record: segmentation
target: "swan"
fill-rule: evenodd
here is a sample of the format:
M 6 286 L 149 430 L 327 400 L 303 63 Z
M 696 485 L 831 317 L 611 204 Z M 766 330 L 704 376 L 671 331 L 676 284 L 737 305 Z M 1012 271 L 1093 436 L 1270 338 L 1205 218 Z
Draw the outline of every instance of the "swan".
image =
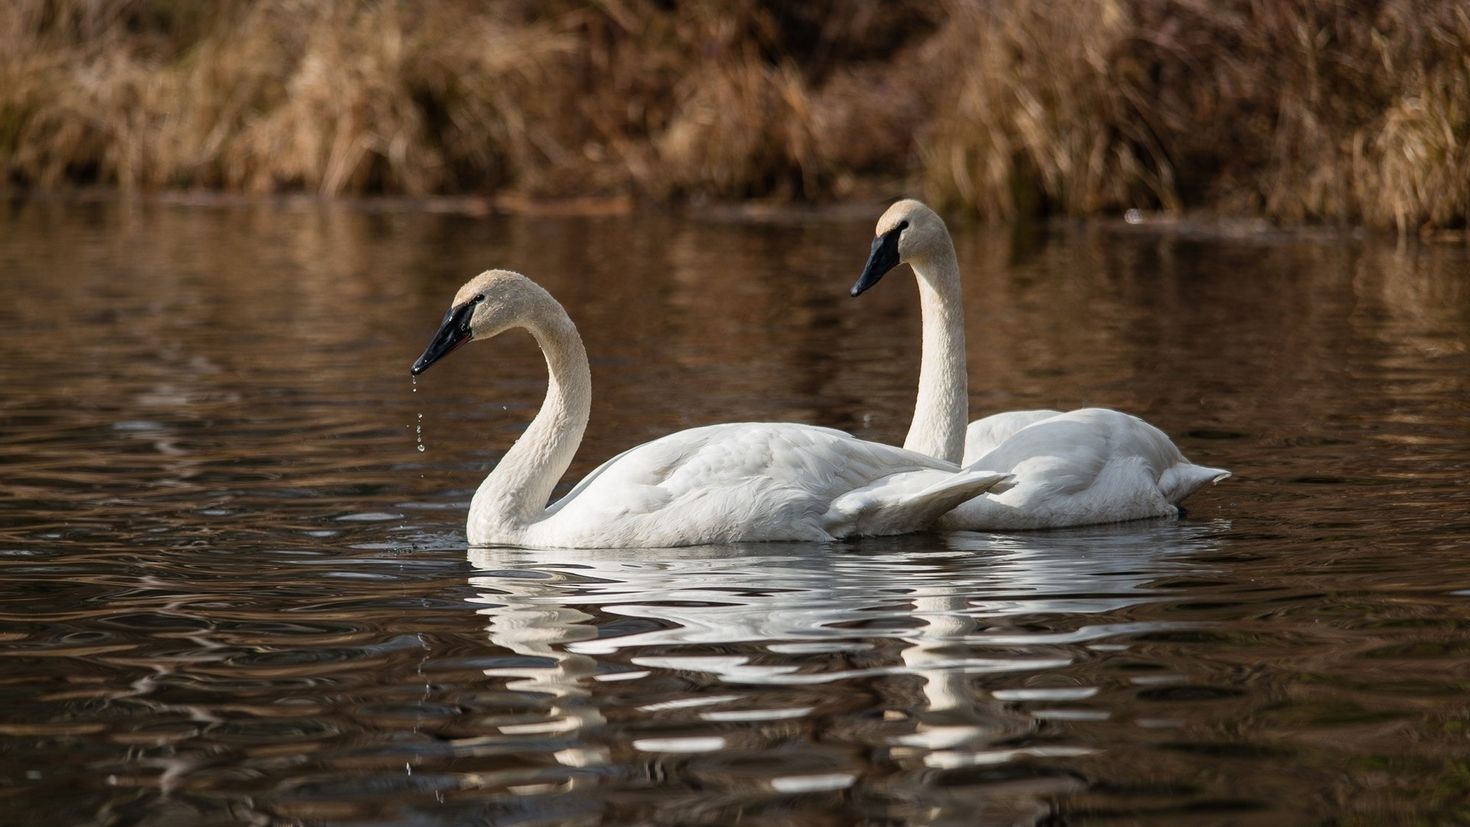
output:
M 912 199 L 896 202 L 881 215 L 865 267 L 850 292 L 854 298 L 874 286 L 889 271 L 903 263 L 911 264 L 920 292 L 923 337 L 918 399 L 904 449 L 960 463 L 966 468 L 1011 473 L 1015 485 L 968 500 L 940 520 L 941 528 L 991 530 L 1055 528 L 1178 515 L 1180 502 L 1203 485 L 1227 478 L 1230 472 L 1189 463 L 1165 433 L 1136 416 L 1096 407 L 1070 411 L 1038 410 L 999 413 L 969 423 L 964 324 L 958 264 L 951 237 L 942 219 L 925 204 Z
M 541 346 L 549 371 L 549 388 L 539 413 L 476 490 L 466 522 L 469 544 L 553 548 L 667 547 L 749 541 L 827 541 L 840 537 L 905 533 L 925 529 L 956 504 L 1009 481 L 1005 473 L 961 470 L 952 462 L 856 438 L 837 430 L 786 423 L 721 424 L 681 431 L 625 451 L 596 468 L 559 501 L 546 506 L 551 491 L 572 460 L 588 421 L 591 393 L 589 364 L 580 336 L 563 307 L 543 288 L 518 273 L 493 269 L 473 278 L 458 291 L 437 332 L 410 370 L 415 377 L 468 340 L 491 338 L 511 329 L 526 328 Z

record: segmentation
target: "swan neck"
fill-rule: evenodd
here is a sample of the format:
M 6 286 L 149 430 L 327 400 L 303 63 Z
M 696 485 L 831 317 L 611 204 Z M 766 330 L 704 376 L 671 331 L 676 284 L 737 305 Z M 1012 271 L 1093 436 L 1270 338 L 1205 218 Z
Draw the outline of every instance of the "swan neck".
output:
M 539 344 L 547 363 L 549 377 L 547 392 L 540 411 L 481 485 L 472 504 L 472 513 L 501 524 L 502 532 L 521 529 L 543 517 L 550 494 L 571 463 L 585 431 L 590 412 L 591 390 L 590 370 L 583 342 L 563 308 L 548 297 L 552 304 L 525 326 Z
M 923 332 L 920 377 L 915 415 L 904 444 L 906 449 L 957 463 L 962 459 L 968 415 L 968 397 L 964 321 L 959 270 L 952 242 L 947 234 L 930 254 L 911 262 L 919 288 Z

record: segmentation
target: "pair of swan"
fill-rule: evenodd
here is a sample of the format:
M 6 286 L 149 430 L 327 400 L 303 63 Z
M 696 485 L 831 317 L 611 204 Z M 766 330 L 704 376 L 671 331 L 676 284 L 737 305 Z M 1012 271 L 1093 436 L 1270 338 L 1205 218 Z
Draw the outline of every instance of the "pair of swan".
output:
M 918 411 L 903 449 L 867 441 L 833 429 L 786 423 L 735 423 L 684 430 L 630 449 L 603 463 L 554 504 L 545 505 L 582 439 L 590 409 L 590 369 L 581 339 L 565 310 L 549 293 L 522 275 L 502 270 L 486 271 L 461 287 L 429 345 L 411 369 L 416 376 L 463 343 L 523 327 L 536 339 L 548 363 L 549 387 L 540 412 L 475 492 L 466 526 L 470 545 L 578 548 L 664 547 L 758 541 L 827 541 L 837 538 L 908 533 L 932 528 L 1036 528 L 1113 521 L 1177 513 L 1173 503 L 1226 472 L 1189 465 L 1164 435 L 1138 419 L 1112 411 L 1024 412 L 977 421 L 965 436 L 967 398 L 958 271 L 950 236 L 938 216 L 916 201 L 902 201 L 885 212 L 855 296 L 902 262 L 913 264 L 924 302 L 924 339 Z
M 550 493 L 570 463 L 584 433 L 590 409 L 590 370 L 581 338 L 562 306 L 546 290 L 520 274 L 499 270 L 482 273 L 462 287 L 425 352 L 411 368 L 416 376 L 468 339 L 489 339 L 515 327 L 528 330 L 541 347 L 549 370 L 549 387 L 541 411 L 474 493 L 467 526 L 470 544 L 584 548 L 661 547 L 757 541 L 825 541 L 849 536 L 897 534 L 924 530 L 959 503 L 1010 482 L 1006 473 L 960 469 L 956 463 L 904 449 L 858 439 L 838 430 L 785 423 L 734 423 L 684 430 L 625 451 L 599 466 L 556 503 L 546 506 Z

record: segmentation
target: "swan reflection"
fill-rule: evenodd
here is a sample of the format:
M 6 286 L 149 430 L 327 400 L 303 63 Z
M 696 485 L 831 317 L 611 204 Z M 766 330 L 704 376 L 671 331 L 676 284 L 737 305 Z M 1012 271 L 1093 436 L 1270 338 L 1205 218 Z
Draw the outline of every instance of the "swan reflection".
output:
M 549 701 L 542 719 L 500 727 L 504 735 L 557 733 L 574 743 L 554 756 L 563 766 L 586 767 L 651 755 L 670 757 L 761 750 L 777 727 L 787 742 L 795 731 L 824 759 L 790 766 L 791 744 L 762 767 L 766 790 L 794 792 L 841 789 L 882 771 L 885 790 L 895 783 L 925 787 L 924 774 L 1028 759 L 1040 762 L 1088 753 L 1088 749 L 1033 737 L 1043 718 L 1018 708 L 1017 700 L 1087 701 L 1096 688 L 1075 685 L 1065 669 L 1090 653 L 1126 648 L 1130 635 L 1164 629 L 1161 623 L 1117 622 L 1124 609 L 1168 596 L 1159 578 L 1200 568 L 1189 559 L 1214 547 L 1227 526 L 1172 521 L 1030 535 L 951 534 L 840 545 L 780 544 L 619 551 L 476 549 L 468 557 L 479 572 L 471 578 L 492 645 L 514 653 L 513 664 L 485 670 L 511 690 L 543 694 Z M 1064 773 L 1030 788 L 1025 808 L 1081 782 Z M 815 743 L 814 729 L 836 732 L 820 739 L 881 747 L 883 767 L 864 766 L 871 754 Z M 850 713 L 853 697 L 865 713 Z

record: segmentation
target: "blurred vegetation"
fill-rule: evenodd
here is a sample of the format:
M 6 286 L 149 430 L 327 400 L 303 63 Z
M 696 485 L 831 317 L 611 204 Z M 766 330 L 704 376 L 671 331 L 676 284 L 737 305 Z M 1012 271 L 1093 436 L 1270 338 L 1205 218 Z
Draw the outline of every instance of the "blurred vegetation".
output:
M 914 190 L 947 207 L 1003 219 L 1036 213 L 1092 214 L 1134 208 L 1261 215 L 1283 222 L 1360 223 L 1409 231 L 1464 226 L 1470 206 L 1470 5 L 1461 0 L 830 0 L 790 3 L 779 0 L 379 0 L 6 0 L 0 7 L 0 180 L 10 188 L 47 189 L 78 185 L 336 193 L 510 193 L 530 197 L 630 195 L 648 201 L 761 198 L 822 201 Z

